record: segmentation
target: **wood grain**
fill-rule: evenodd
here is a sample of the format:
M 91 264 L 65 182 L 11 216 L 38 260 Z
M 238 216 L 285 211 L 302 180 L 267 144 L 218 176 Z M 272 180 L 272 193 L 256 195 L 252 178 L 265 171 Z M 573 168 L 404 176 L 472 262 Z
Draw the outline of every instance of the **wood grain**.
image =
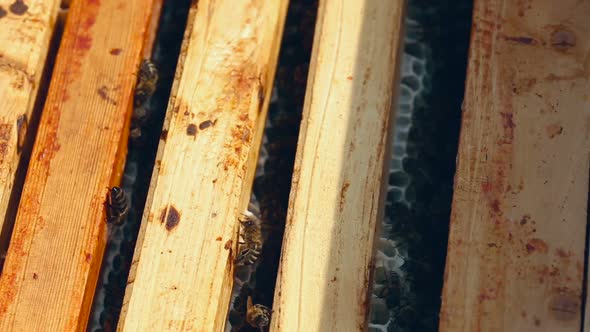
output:
M 557 2 L 550 0 L 531 1 L 477 0 L 475 6 L 452 215 L 439 331 L 580 331 L 589 170 L 590 88 L 589 80 L 590 70 L 590 1 L 565 0 Z
M 0 0 L 0 99 L 2 103 L 0 109 L 0 250 L 4 251 L 7 247 L 14 220 L 8 220 L 7 212 L 17 170 L 21 157 L 38 94 L 40 99 L 45 98 L 45 91 L 39 91 L 48 53 L 58 14 L 59 6 L 59 0 L 37 0 L 29 1 L 25 4 L 17 4 L 12 0 Z
M 398 75 L 405 1 L 343 1 L 328 0 L 320 2 L 302 123 L 298 145 L 285 234 L 275 295 L 271 331 L 363 331 L 367 329 L 369 294 L 373 268 L 375 231 L 383 215 L 384 187 L 390 153 L 389 142 L 393 125 L 392 106 Z
M 118 331 L 222 331 L 225 325 L 233 279 L 233 257 L 237 244 L 237 215 L 248 203 L 272 85 L 287 6 L 287 0 L 265 1 L 201 0 L 191 8 L 175 80 L 164 126 L 128 285 Z
M 125 155 L 128 125 L 137 73 L 154 3 L 159 0 L 73 0 L 71 5 L 33 152 L 3 273 L 0 279 L 0 331 L 72 331 L 85 329 L 105 245 L 106 229 L 104 204 L 107 187 L 118 183 Z

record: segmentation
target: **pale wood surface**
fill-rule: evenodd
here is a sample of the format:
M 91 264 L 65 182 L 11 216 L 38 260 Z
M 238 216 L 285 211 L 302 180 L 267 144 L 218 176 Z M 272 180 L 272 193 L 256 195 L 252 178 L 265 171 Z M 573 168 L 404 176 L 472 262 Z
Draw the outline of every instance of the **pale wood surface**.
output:
M 237 216 L 248 204 L 273 79 L 287 6 L 286 0 L 266 1 L 201 0 L 191 8 L 184 41 L 150 188 L 118 329 L 122 331 L 222 331 L 226 321 L 233 278 L 233 257 L 237 243 Z
M 9 240 L 12 220 L 6 220 L 7 209 L 15 178 L 15 174 L 18 166 L 37 96 L 57 17 L 60 0 L 37 0 L 27 1 L 25 5 L 15 5 L 14 0 L 0 0 L 0 98 L 1 102 L 0 111 L 0 250 L 4 249 Z M 41 91 L 40 98 L 44 98 L 45 91 Z
M 72 331 L 85 329 L 104 248 L 106 233 L 104 202 L 108 186 L 118 183 L 126 148 L 127 132 L 137 71 L 155 0 L 74 0 L 71 5 L 33 152 L 3 273 L 0 279 L 0 331 Z
M 590 70 L 590 0 L 555 0 L 523 1 L 476 0 L 462 124 L 442 307 L 439 331 L 580 331 L 581 299 L 583 284 L 590 139 L 590 85 L 588 81 Z
M 387 165 L 390 155 L 389 142 L 393 119 L 392 108 L 394 94 L 397 88 L 399 53 L 401 44 L 404 1 L 343 1 L 328 0 L 320 2 L 301 130 L 299 139 L 285 235 L 274 302 L 271 331 L 364 331 L 367 327 L 371 277 L 373 268 L 375 231 L 383 213 L 384 187 Z

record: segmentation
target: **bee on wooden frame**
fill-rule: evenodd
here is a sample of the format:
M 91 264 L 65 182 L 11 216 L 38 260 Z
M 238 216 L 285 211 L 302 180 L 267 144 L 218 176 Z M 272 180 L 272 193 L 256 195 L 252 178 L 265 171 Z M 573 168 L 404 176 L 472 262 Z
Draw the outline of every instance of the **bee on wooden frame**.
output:
M 237 265 L 254 265 L 258 260 L 261 252 L 265 237 L 263 237 L 263 222 L 260 218 L 261 214 L 257 204 L 250 202 L 247 210 L 242 213 L 238 216 L 239 226 L 239 240 L 238 253 L 236 259 Z
M 107 214 L 107 222 L 112 224 L 119 225 L 123 223 L 128 212 L 129 208 L 129 203 L 128 198 L 125 192 L 122 188 L 116 186 L 111 188 L 110 188 L 107 194 L 106 204 Z
M 260 304 L 253 304 L 251 296 L 248 296 L 247 302 L 246 321 L 253 327 L 258 328 L 262 332 L 263 332 L 265 327 L 269 325 L 272 312 L 270 308 Z
M 148 59 L 144 59 L 141 64 L 139 70 L 138 74 L 138 78 L 136 86 L 134 100 L 134 104 L 136 108 L 145 104 L 148 99 L 152 96 L 156 89 L 157 84 L 159 77 L 157 68 L 155 64 Z
M 159 78 L 157 67 L 148 59 L 144 59 L 140 65 L 134 97 L 134 107 L 130 135 L 132 139 L 138 139 L 141 135 L 141 127 L 148 117 L 148 111 L 146 108 L 146 104 L 149 99 L 155 92 Z
M 236 258 L 236 263 L 239 265 L 252 265 L 257 261 L 261 253 L 263 242 L 261 220 L 253 213 L 249 210 L 245 210 L 238 218 L 241 228 L 240 235 L 243 240 L 240 244 L 238 250 L 238 254 Z M 250 205 L 251 209 L 252 205 Z

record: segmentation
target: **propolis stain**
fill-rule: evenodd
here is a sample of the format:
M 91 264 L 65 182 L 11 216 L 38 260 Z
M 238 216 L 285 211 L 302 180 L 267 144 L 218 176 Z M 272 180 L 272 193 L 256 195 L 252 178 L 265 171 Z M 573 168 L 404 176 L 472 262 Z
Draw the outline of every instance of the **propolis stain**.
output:
M 163 209 L 160 216 L 160 221 L 165 224 L 165 228 L 169 231 L 173 229 L 179 224 L 181 215 L 179 211 L 172 205 L 170 205 L 167 209 Z
M 17 0 L 12 4 L 10 5 L 9 9 L 13 14 L 18 15 L 22 15 L 27 12 L 28 8 L 28 7 L 24 2 L 23 0 Z

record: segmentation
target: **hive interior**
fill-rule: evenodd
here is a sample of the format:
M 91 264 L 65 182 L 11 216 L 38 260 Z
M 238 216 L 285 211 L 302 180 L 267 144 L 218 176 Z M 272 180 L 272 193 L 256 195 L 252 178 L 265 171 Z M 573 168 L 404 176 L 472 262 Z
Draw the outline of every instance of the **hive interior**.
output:
M 408 3 L 398 102 L 394 107 L 397 112 L 385 210 L 376 256 L 371 304 L 370 331 L 437 331 L 451 201 L 471 18 L 471 0 L 424 1 L 410 0 Z M 291 0 L 289 7 L 272 97 L 253 189 L 253 203 L 259 207 L 262 220 L 269 226 L 263 230 L 266 240 L 260 260 L 255 267 L 236 269 L 235 284 L 229 309 L 227 331 L 259 331 L 244 323 L 245 299 L 250 294 L 255 302 L 271 307 L 273 299 L 298 137 L 317 11 L 317 0 Z M 180 49 L 190 1 L 165 1 L 152 60 L 159 66 L 160 80 L 157 91 L 149 103 L 149 119 L 143 124 L 141 140 L 131 142 L 122 186 L 130 195 L 132 206 L 127 222 L 118 227 L 109 227 L 109 238 L 88 328 L 89 332 L 113 329 L 117 324 L 161 130 Z

